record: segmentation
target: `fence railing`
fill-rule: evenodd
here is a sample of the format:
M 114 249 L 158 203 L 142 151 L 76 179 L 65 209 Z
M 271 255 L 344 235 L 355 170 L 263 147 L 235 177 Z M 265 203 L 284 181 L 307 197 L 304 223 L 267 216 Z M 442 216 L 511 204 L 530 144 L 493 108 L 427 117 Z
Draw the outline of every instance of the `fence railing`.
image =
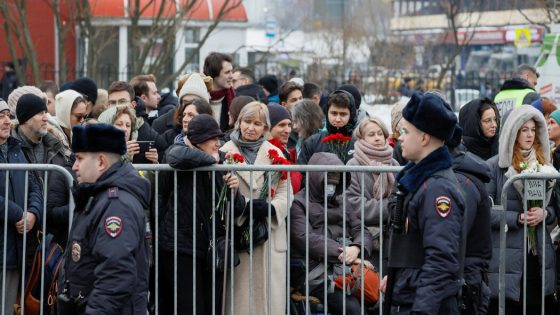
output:
M 525 217 L 527 217 L 528 206 L 527 201 L 532 200 L 543 201 L 542 209 L 546 208 L 547 190 L 554 189 L 547 184 L 546 180 L 560 180 L 560 173 L 556 174 L 544 173 L 522 173 L 511 177 L 504 183 L 501 197 L 501 207 L 503 210 L 500 221 L 499 272 L 499 314 L 502 315 L 506 314 L 506 289 L 505 282 L 507 255 L 506 254 L 507 245 L 506 241 L 507 237 L 508 227 L 506 219 L 506 214 L 508 210 L 508 190 L 511 189 L 516 181 L 523 181 L 524 192 L 523 199 L 523 212 Z M 548 232 L 545 218 L 541 221 L 542 227 L 542 247 L 541 268 L 540 272 L 542 289 L 541 294 L 541 314 L 545 314 L 545 293 L 546 281 L 545 277 L 546 263 L 546 247 L 553 244 L 547 244 L 545 236 Z M 528 243 L 527 239 L 528 227 L 526 219 L 523 225 L 523 250 L 524 252 L 523 259 L 522 299 L 524 307 L 522 313 L 527 314 L 527 265 Z
M 72 188 L 73 180 L 71 174 L 62 167 L 55 165 L 27 164 L 0 164 L 0 171 L 5 173 L 3 174 L 5 179 L 3 192 L 2 190 L 4 215 L 2 217 L 3 225 L 2 278 L 1 296 L 2 305 L 1 313 L 5 314 L 7 310 L 12 310 L 15 301 L 6 301 L 6 294 L 14 295 L 14 290 L 15 286 L 10 288 L 6 288 L 7 272 L 8 226 L 8 215 L 11 198 L 8 197 L 15 194 L 15 190 L 19 190 L 23 189 L 24 199 L 24 205 L 19 205 L 23 210 L 23 231 L 27 230 L 28 199 L 30 186 L 30 180 L 35 181 L 30 172 L 43 172 L 42 177 L 42 185 L 38 182 L 34 182 L 35 187 L 40 188 L 42 192 L 42 198 L 41 198 L 43 214 L 41 220 L 36 220 L 37 223 L 41 222 L 41 229 L 46 236 L 47 225 L 46 224 L 48 186 L 49 174 L 55 172 L 61 174 L 67 185 L 69 190 Z M 29 257 L 27 252 L 28 233 L 24 232 L 22 237 L 21 270 L 24 271 L 28 269 L 26 258 Z M 21 272 L 21 280 L 20 284 L 19 301 L 25 301 L 25 285 L 20 285 L 27 283 L 26 278 L 26 272 Z M 11 180 L 21 174 L 24 171 L 24 187 L 13 187 Z M 72 223 L 73 201 L 72 194 L 68 193 L 68 205 L 70 210 L 69 217 L 69 223 Z M 41 265 L 45 266 L 45 239 L 43 236 L 42 240 Z M 40 278 L 41 283 L 44 283 L 45 275 L 42 267 Z M 43 300 L 41 297 L 40 309 L 40 313 L 44 315 Z M 42 285 L 40 289 L 40 297 L 44 296 L 45 287 Z M 25 315 L 25 308 L 21 308 L 21 314 Z M 9 244 L 12 246 L 17 246 L 17 244 Z M 14 312 L 8 311 L 8 315 Z
M 171 292 L 173 314 L 181 314 L 178 308 L 184 301 L 178 300 L 180 287 L 192 289 L 192 309 L 183 311 L 195 314 L 203 312 L 217 314 L 234 314 L 242 302 L 246 306 L 247 314 L 296 314 L 329 313 L 329 310 L 340 309 L 340 314 L 354 314 L 350 310 L 357 305 L 360 314 L 383 313 L 383 294 L 376 305 L 366 305 L 363 291 L 357 298 L 347 295 L 346 278 L 342 278 L 342 298 L 332 303 L 328 275 L 334 263 L 325 259 L 330 256 L 328 242 L 337 241 L 343 249 L 352 242 L 345 237 L 353 231 L 360 239 L 360 268 L 365 268 L 365 258 L 369 259 L 381 275 L 385 272 L 383 231 L 388 220 L 384 198 L 380 198 L 376 206 L 379 212 L 376 226 L 368 226 L 364 223 L 367 212 L 375 210 L 366 206 L 366 178 L 373 173 L 397 173 L 402 167 L 294 165 L 290 166 L 238 165 L 218 165 L 190 170 L 176 170 L 167 165 L 142 165 L 134 167 L 150 174 L 154 198 L 151 213 L 154 236 L 154 252 L 153 281 L 150 287 L 150 314 L 166 314 L 162 309 L 162 298 L 169 299 L 162 291 Z M 264 244 L 254 245 L 255 205 L 250 201 L 241 216 L 235 216 L 234 202 L 230 202 L 224 216 L 226 233 L 225 271 L 217 271 L 216 258 L 220 253 L 215 249 L 220 216 L 214 210 L 219 200 L 216 182 L 225 173 L 232 172 L 251 183 L 264 176 L 272 183 L 275 172 L 287 171 L 287 184 L 297 171 L 304 174 L 304 187 L 309 188 L 316 184 L 314 176 L 322 177 L 322 196 L 318 199 L 307 189 L 297 197 L 304 210 L 305 227 L 299 235 L 293 234 L 296 214 L 291 184 L 274 193 L 286 195 L 284 207 L 274 210 L 282 222 L 273 222 L 270 202 L 266 218 L 268 239 Z M 183 266 L 178 264 L 180 253 L 178 246 L 178 237 L 192 237 L 192 253 L 197 251 L 197 242 L 202 242 L 197 233 L 198 212 L 193 210 L 189 215 L 194 227 L 191 232 L 181 229 L 180 213 L 187 207 L 195 209 L 204 203 L 213 213 L 208 217 L 210 238 L 205 246 L 211 248 L 209 268 L 200 274 L 200 261 L 193 254 L 191 258 L 192 270 L 181 270 Z M 61 173 L 68 185 L 69 223 L 73 218 L 72 175 L 63 168 L 51 165 L 13 164 L 0 164 L 0 173 L 6 173 L 4 196 L 8 196 L 12 172 L 25 172 L 25 187 L 15 187 L 25 191 L 24 218 L 27 211 L 28 183 L 34 171 L 43 172 L 43 216 L 40 229 L 47 233 L 47 205 L 49 176 L 54 172 Z M 540 174 L 522 174 L 510 177 L 504 185 L 501 201 L 503 211 L 500 224 L 499 313 L 505 314 L 505 285 L 507 224 L 505 218 L 507 207 L 507 193 L 514 181 L 560 179 L 560 175 Z M 173 233 L 172 266 L 161 264 L 161 227 L 166 215 L 172 215 Z M 228 242 L 227 237 L 235 238 L 235 226 L 241 225 L 240 217 L 250 218 L 248 232 L 249 246 L 248 253 L 236 249 L 235 245 Z M 4 235 L 2 273 L 2 306 L 6 306 L 6 279 L 8 198 L 4 198 Z M 328 188 L 327 178 L 333 173 L 340 174 L 339 206 L 335 207 L 326 192 Z M 524 254 L 523 301 L 527 295 L 527 223 L 524 227 Z M 298 268 L 302 269 L 301 301 L 293 297 L 296 284 L 292 276 Z M 162 269 L 171 272 L 172 268 L 172 288 L 162 288 Z M 205 291 L 196 284 L 208 283 L 210 299 L 201 303 L 197 295 Z M 27 270 L 25 244 L 30 236 L 23 232 L 23 249 L 21 270 Z M 546 184 L 533 183 L 524 185 L 533 187 L 533 198 L 547 195 L 537 193 L 538 188 L 544 191 Z M 543 262 L 541 271 L 543 288 L 541 293 L 542 307 L 541 311 L 544 315 L 545 279 Z M 256 200 L 260 187 L 250 187 L 246 199 Z M 184 194 L 192 194 L 192 205 L 181 204 L 178 197 Z M 184 272 L 191 273 L 192 283 L 181 283 L 178 275 Z M 277 235 L 285 235 L 285 249 L 276 250 Z M 379 237 L 375 247 L 366 248 L 364 238 Z M 178 183 L 187 175 L 192 177 L 192 184 L 188 187 Z M 199 187 L 199 179 L 209 178 L 211 186 Z M 313 206 L 323 208 L 319 217 L 308 210 Z M 359 226 L 357 231 L 353 220 L 349 213 L 359 215 Z M 359 199 L 359 205 L 349 204 L 350 193 Z M 324 241 L 321 245 L 314 243 L 313 235 L 321 236 Z M 337 240 L 332 238 L 335 227 L 343 237 Z M 209 193 L 210 198 L 196 198 L 201 191 Z M 240 265 L 234 267 L 235 253 L 241 257 Z M 341 260 L 345 261 L 349 251 L 340 250 Z M 25 285 L 20 285 L 19 297 L 23 301 Z M 20 272 L 21 283 L 26 283 L 26 272 Z M 316 257 L 322 257 L 325 263 L 312 266 L 317 261 Z M 272 189 L 268 189 L 267 198 L 274 200 Z M 282 289 L 281 297 L 275 295 L 278 286 Z M 315 296 L 320 301 L 317 305 L 309 296 Z M 274 274 L 274 270 L 284 270 L 283 275 Z M 310 222 L 324 222 L 318 228 Z M 543 219 L 543 240 L 547 230 Z M 45 258 L 43 237 L 42 265 Z M 41 303 L 41 314 L 48 314 Z M 273 282 L 279 275 L 283 283 Z M 528 203 L 523 199 L 525 215 Z M 278 301 L 282 304 L 280 308 L 275 308 Z M 295 264 L 296 258 L 304 265 Z M 543 255 L 547 244 L 543 242 Z M 41 286 L 41 298 L 45 289 Z M 166 199 L 158 198 L 165 193 Z M 336 220 L 330 217 L 337 213 Z M 44 274 L 42 270 L 41 277 L 43 284 Z M 379 189 L 383 191 L 383 181 Z M 260 301 L 259 296 L 267 297 Z M 247 298 L 240 303 L 241 297 Z M 304 248 L 303 252 L 295 248 Z M 370 257 L 364 257 L 367 251 Z M 231 191 L 230 200 L 234 197 Z M 276 232 L 283 230 L 285 234 Z

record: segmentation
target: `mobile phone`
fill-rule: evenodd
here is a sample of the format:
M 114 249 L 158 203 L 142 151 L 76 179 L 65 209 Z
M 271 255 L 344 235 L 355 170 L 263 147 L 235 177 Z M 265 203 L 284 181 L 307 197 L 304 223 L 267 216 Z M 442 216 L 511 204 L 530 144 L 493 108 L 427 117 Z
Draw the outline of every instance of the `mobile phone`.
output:
M 146 152 L 150 150 L 148 149 L 154 148 L 155 142 L 156 141 L 137 141 L 137 142 L 139 146 L 140 154 L 144 154 Z

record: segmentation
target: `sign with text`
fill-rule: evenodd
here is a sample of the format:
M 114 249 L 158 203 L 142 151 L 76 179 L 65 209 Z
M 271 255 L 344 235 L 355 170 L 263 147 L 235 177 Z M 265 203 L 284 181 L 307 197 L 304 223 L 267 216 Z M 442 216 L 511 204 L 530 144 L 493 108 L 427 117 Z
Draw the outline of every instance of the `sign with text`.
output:
M 540 179 L 528 179 L 524 181 L 524 190 L 525 200 L 544 200 L 545 196 L 545 181 Z

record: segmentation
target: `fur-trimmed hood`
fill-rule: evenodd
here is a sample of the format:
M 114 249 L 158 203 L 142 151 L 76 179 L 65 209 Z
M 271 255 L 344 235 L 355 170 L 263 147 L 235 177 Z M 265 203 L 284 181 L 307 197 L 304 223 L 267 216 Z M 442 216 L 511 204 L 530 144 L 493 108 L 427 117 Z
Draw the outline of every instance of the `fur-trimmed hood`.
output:
M 504 123 L 499 140 L 499 158 L 498 165 L 502 168 L 508 168 L 512 162 L 513 149 L 516 139 L 518 131 L 524 123 L 531 119 L 535 120 L 536 130 L 536 134 L 542 146 L 546 160 L 546 164 L 550 162 L 550 147 L 548 139 L 547 126 L 543 114 L 532 106 L 527 105 L 523 105 L 511 111 Z

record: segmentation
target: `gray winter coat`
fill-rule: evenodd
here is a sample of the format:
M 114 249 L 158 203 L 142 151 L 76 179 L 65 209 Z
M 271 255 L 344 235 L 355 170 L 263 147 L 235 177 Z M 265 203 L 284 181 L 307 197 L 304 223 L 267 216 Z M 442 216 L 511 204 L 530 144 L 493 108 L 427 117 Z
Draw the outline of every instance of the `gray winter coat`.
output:
M 506 251 L 506 269 L 505 282 L 506 298 L 516 301 L 520 300 L 520 292 L 523 273 L 524 236 L 523 225 L 518 225 L 518 214 L 523 212 L 523 198 L 512 185 L 507 192 L 507 209 L 506 214 L 507 228 Z M 499 263 L 500 259 L 499 254 L 499 226 L 501 218 L 501 210 L 492 210 L 491 219 L 493 252 L 489 270 L 489 285 L 492 291 L 492 298 L 498 298 Z M 500 168 L 498 164 L 499 154 L 486 161 L 490 168 L 490 175 L 491 179 L 487 186 L 489 196 L 493 199 L 495 204 L 501 204 L 501 198 L 503 185 L 508 179 L 505 175 L 507 168 Z M 545 295 L 553 294 L 555 287 L 555 257 L 551 239 L 549 233 L 545 233 Z M 537 227 L 537 246 L 540 263 L 542 261 L 542 224 Z M 552 205 L 546 208 L 549 214 L 546 219 L 546 225 L 556 222 L 556 214 Z
M 370 173 L 366 173 L 363 175 L 364 181 L 364 191 L 363 195 L 364 203 L 364 222 L 365 226 L 370 227 L 374 226 L 379 228 L 380 219 L 382 214 L 384 225 L 388 220 L 388 197 L 382 199 L 378 199 L 373 196 L 374 183 L 374 176 Z M 347 191 L 347 195 L 348 209 L 356 212 L 357 216 L 361 219 L 361 208 L 362 196 L 361 192 L 362 182 L 362 172 L 352 172 L 350 177 L 351 179 L 351 184 Z M 357 166 L 361 165 L 354 157 L 346 164 L 350 166 Z M 393 159 L 391 166 L 399 166 L 398 162 Z
M 293 254 L 297 257 L 305 257 L 306 240 L 309 252 L 309 270 L 313 270 L 324 259 L 329 265 L 340 264 L 338 257 L 340 253 L 339 249 L 342 245 L 342 239 L 346 238 L 348 246 L 363 246 L 365 253 L 360 253 L 360 257 L 368 259 L 372 251 L 372 238 L 366 231 L 362 240 L 360 219 L 350 211 L 350 207 L 346 205 L 345 221 L 346 227 L 343 226 L 343 198 L 339 195 L 334 199 L 329 200 L 327 207 L 327 222 L 325 222 L 324 191 L 324 172 L 309 172 L 309 186 L 298 192 L 291 207 L 290 229 Z M 325 152 L 314 153 L 309 162 L 309 165 L 343 165 L 335 154 Z M 343 191 L 340 184 L 337 190 L 337 195 Z M 309 199 L 306 203 L 306 190 L 308 190 Z M 327 234 L 325 239 L 325 225 L 327 225 Z M 306 238 L 306 225 L 309 233 Z M 325 242 L 327 251 L 325 254 Z

